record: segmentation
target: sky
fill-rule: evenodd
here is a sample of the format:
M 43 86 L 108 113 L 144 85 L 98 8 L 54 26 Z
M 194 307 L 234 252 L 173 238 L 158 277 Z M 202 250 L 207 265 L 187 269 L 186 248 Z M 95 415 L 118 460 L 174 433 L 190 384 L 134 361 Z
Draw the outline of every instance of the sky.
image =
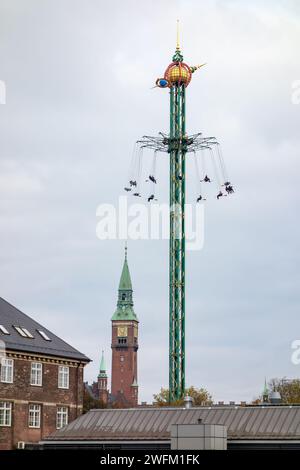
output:
M 171 61 L 176 43 L 176 19 L 180 18 L 182 51 L 186 62 L 191 65 L 207 62 L 206 66 L 195 73 L 187 91 L 187 131 L 216 136 L 221 144 L 227 169 L 236 191 L 232 197 L 217 201 L 212 197 L 205 206 L 204 243 L 202 250 L 187 252 L 186 323 L 186 351 L 187 385 L 206 388 L 216 400 L 251 400 L 260 394 L 266 377 L 300 377 L 300 365 L 293 365 L 291 343 L 300 338 L 299 303 L 299 190 L 300 106 L 293 98 L 293 87 L 300 78 L 300 6 L 298 1 L 160 0 L 155 2 L 84 0 L 0 0 L 0 78 L 6 87 L 6 104 L 0 104 L 0 295 L 91 358 L 93 362 L 85 368 L 85 379 L 92 382 L 97 376 L 102 348 L 105 352 L 109 378 L 111 359 L 111 318 L 116 306 L 118 284 L 124 257 L 124 240 L 100 240 L 96 237 L 97 207 L 105 203 L 117 205 L 127 179 L 134 142 L 142 136 L 168 132 L 168 94 L 166 90 L 151 89 Z M 138 379 L 140 400 L 150 402 L 161 386 L 168 387 L 168 243 L 164 240 L 128 240 L 128 260 L 133 284 L 135 308 L 139 321 Z M 168 186 L 164 160 L 161 164 L 160 185 L 162 195 Z

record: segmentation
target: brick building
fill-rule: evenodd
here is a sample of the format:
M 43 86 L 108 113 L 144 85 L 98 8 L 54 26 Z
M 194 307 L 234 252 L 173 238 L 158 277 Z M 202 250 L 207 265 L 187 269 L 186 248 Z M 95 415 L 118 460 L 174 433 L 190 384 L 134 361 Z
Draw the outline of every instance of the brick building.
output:
M 108 401 L 109 405 L 116 403 L 124 407 L 134 407 L 138 405 L 137 361 L 138 341 L 138 320 L 133 308 L 133 292 L 132 285 L 127 258 L 127 248 L 125 248 L 125 257 L 118 290 L 118 295 L 117 308 L 112 318 L 112 339 L 111 343 L 112 353 L 111 390 L 108 394 L 107 385 L 107 377 L 103 354 L 103 352 L 97 381 L 90 386 L 86 383 L 86 390 L 95 398 L 99 399 L 104 402 Z
M 106 370 L 105 362 L 104 357 L 104 351 L 102 351 L 102 355 L 100 365 L 99 373 L 96 381 L 90 386 L 86 382 L 85 384 L 86 390 L 92 397 L 101 401 L 105 407 L 107 405 L 110 399 L 108 388 L 108 378 Z
M 78 417 L 82 412 L 83 388 L 83 368 L 89 362 L 88 358 L 35 321 L 4 300 L 0 297 L 0 348 L 1 352 L 0 377 L 0 450 L 16 448 L 21 442 L 30 443 L 37 442 Z

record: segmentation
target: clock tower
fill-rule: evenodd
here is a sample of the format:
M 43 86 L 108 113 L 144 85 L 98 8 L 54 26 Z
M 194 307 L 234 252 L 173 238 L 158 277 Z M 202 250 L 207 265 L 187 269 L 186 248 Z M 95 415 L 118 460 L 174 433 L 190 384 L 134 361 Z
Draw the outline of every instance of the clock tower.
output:
M 125 258 L 119 285 L 117 308 L 112 318 L 112 362 L 111 391 L 112 397 L 123 406 L 137 406 L 138 402 L 137 365 L 138 337 L 138 320 L 133 308 L 132 286 L 127 259 L 127 246 L 125 249 Z

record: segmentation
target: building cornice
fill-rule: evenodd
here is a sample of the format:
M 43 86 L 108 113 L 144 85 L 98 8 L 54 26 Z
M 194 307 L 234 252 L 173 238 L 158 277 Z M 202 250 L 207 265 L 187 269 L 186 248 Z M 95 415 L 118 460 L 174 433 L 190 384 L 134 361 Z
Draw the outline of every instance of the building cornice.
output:
M 20 360 L 28 361 L 32 361 L 48 363 L 56 364 L 67 365 L 71 367 L 78 367 L 83 368 L 87 363 L 82 361 L 61 357 L 55 357 L 44 355 L 37 353 L 29 353 L 11 350 L 7 349 L 6 352 L 6 356 L 12 358 Z

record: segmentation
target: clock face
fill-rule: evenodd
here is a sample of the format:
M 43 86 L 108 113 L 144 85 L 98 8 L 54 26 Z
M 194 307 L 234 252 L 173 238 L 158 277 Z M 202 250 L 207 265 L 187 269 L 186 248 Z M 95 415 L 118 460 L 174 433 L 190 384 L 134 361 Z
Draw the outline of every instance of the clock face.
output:
M 127 327 L 119 326 L 117 330 L 117 333 L 118 337 L 127 337 L 128 333 L 128 329 Z

